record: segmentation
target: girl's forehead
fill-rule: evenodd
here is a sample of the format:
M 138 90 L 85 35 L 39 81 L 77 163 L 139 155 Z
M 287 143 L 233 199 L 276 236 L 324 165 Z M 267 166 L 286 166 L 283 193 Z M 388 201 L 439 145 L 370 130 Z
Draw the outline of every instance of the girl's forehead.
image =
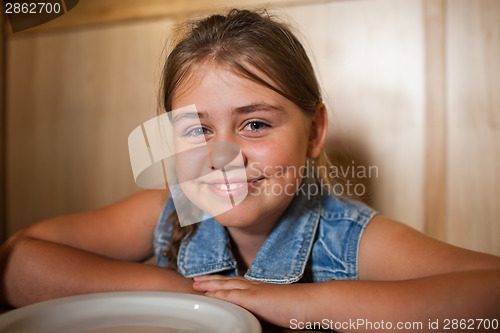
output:
M 184 106 L 183 104 L 190 104 L 201 103 L 210 101 L 215 102 L 231 102 L 235 103 L 242 102 L 246 99 L 256 98 L 273 100 L 278 99 L 282 96 L 265 86 L 219 65 L 207 64 L 203 66 L 199 65 L 189 70 L 174 92 L 172 100 L 172 105 L 173 109 Z

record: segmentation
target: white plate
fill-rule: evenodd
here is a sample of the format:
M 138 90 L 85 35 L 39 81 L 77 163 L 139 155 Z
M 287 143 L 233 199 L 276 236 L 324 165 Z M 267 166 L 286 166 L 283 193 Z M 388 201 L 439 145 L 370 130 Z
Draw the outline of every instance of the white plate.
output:
M 34 304 L 11 311 L 0 316 L 0 332 L 19 333 L 126 333 L 185 333 L 189 332 L 196 333 L 261 333 L 261 327 L 257 319 L 248 311 L 230 303 L 206 297 L 188 294 L 161 292 L 111 292 L 68 297 Z

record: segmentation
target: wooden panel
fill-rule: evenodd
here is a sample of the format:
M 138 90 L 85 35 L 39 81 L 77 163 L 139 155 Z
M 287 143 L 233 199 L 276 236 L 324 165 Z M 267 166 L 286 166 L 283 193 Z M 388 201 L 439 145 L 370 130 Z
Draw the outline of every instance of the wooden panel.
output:
M 157 106 L 157 85 L 162 65 L 161 52 L 171 24 L 169 20 L 152 21 L 93 29 L 69 33 L 47 34 L 22 38 L 11 38 L 8 43 L 8 163 L 9 233 L 37 220 L 57 215 L 86 210 L 107 204 L 138 190 L 134 183 L 128 155 L 127 138 L 132 129 L 156 114 Z
M 330 112 L 330 134 L 328 144 L 329 151 L 334 155 L 343 155 L 343 167 L 354 166 L 377 167 L 378 175 L 373 171 L 368 183 L 365 199 L 384 215 L 400 220 L 418 229 L 423 229 L 423 161 L 424 135 L 423 18 L 421 1 L 384 0 L 380 1 L 349 1 L 290 8 L 285 11 L 300 29 L 317 65 L 317 71 L 323 84 L 325 98 Z M 357 179 L 363 182 L 367 179 Z
M 500 193 L 500 98 L 499 90 L 500 84 L 500 1 L 494 0 L 469 1 L 465 0 L 448 0 L 447 56 L 448 116 L 448 138 L 449 144 L 448 157 L 448 240 L 455 244 L 500 255 L 500 207 L 499 203 Z
M 210 12 L 212 13 L 217 10 L 226 10 L 232 8 L 273 8 L 308 3 L 319 3 L 335 1 L 347 1 L 345 0 L 273 0 L 272 2 L 264 0 L 178 0 L 80 0 L 77 6 L 66 14 L 45 24 L 29 30 L 28 32 L 46 31 L 79 27 L 86 27 L 92 25 L 117 22 L 129 20 L 146 19 L 156 18 L 162 16 L 184 16 L 195 13 L 197 14 Z
M 6 181 L 7 183 L 6 174 L 6 117 L 5 90 L 6 82 L 5 67 L 6 63 L 5 58 L 6 49 L 5 44 L 6 43 L 5 18 L 5 14 L 0 14 L 0 243 L 4 241 L 7 235 L 6 196 Z
M 424 200 L 424 231 L 428 234 L 441 240 L 446 240 L 447 219 L 446 214 L 446 154 L 447 150 L 446 123 L 446 58 L 446 38 L 445 34 L 446 26 L 446 2 L 442 0 L 424 0 L 425 28 L 425 90 L 426 94 L 425 127 L 425 160 L 424 171 L 425 175 Z

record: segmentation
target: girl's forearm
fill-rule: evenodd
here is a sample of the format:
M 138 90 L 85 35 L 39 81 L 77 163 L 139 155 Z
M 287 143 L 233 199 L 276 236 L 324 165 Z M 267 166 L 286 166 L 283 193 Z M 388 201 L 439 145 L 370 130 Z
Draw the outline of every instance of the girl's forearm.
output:
M 307 323 L 322 322 L 326 325 L 338 325 L 330 327 L 337 330 L 353 332 L 386 331 L 396 332 L 401 325 L 400 332 L 431 332 L 442 331 L 447 323 L 450 331 L 460 331 L 461 327 L 465 331 L 483 331 L 481 320 L 500 320 L 498 311 L 500 307 L 500 271 L 492 270 L 488 271 L 478 271 L 462 272 L 411 280 L 390 282 L 362 281 L 332 281 L 307 285 L 304 291 L 309 303 L 313 305 L 307 308 L 304 318 L 293 321 Z M 414 326 L 408 330 L 409 325 Z
M 192 287 L 192 280 L 183 277 L 173 271 L 164 268 L 138 263 L 118 261 L 106 258 L 84 251 L 63 245 L 30 238 L 23 238 L 15 241 L 15 247 L 10 244 L 4 244 L 0 253 L 1 270 L 3 278 L 1 297 L 0 302 L 17 307 L 49 299 L 79 294 L 109 291 L 144 290 L 188 292 L 195 293 Z

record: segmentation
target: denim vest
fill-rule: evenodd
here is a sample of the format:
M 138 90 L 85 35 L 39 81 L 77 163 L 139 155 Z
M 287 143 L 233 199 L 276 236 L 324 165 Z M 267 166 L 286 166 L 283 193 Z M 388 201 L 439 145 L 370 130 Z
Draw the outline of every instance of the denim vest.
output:
M 318 282 L 332 280 L 358 279 L 358 253 L 361 236 L 367 224 L 376 213 L 373 209 L 358 201 L 333 196 L 329 194 L 311 196 L 299 190 L 284 214 L 258 252 L 248 270 L 244 275 L 246 279 L 273 283 Z M 196 232 L 180 245 L 177 264 L 179 273 L 186 277 L 193 277 L 215 273 L 229 276 L 238 274 L 237 263 L 231 251 L 230 239 L 226 228 L 211 218 L 200 223 Z M 154 245 L 157 266 L 168 266 L 168 260 L 165 256 L 165 250 L 169 247 L 171 224 L 166 224 L 165 220 L 174 209 L 173 201 L 169 199 L 164 208 L 155 232 Z

